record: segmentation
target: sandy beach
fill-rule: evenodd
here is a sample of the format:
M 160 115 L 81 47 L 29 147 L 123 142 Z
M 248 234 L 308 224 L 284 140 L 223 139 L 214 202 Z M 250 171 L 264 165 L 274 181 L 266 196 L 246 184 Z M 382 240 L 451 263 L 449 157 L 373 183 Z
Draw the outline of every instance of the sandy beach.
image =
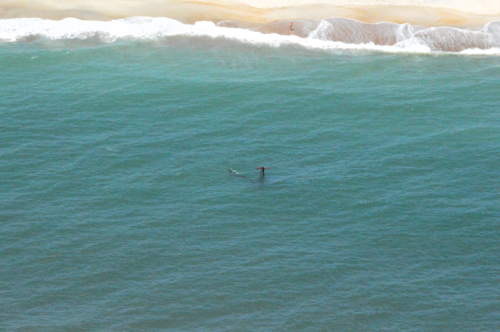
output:
M 478 0 L 474 1 L 458 0 L 418 0 L 414 1 L 386 0 L 308 0 L 217 0 L 179 1 L 165 0 L 64 0 L 0 0 L 0 18 L 12 18 L 35 17 L 58 20 L 68 17 L 90 20 L 108 20 L 135 16 L 168 17 L 187 23 L 191 23 L 202 20 L 217 21 L 229 20 L 241 22 L 262 23 L 284 20 L 311 19 L 322 19 L 330 17 L 346 17 L 369 23 L 385 21 L 400 23 L 410 23 L 415 25 L 438 26 L 475 27 L 500 19 L 500 0 Z

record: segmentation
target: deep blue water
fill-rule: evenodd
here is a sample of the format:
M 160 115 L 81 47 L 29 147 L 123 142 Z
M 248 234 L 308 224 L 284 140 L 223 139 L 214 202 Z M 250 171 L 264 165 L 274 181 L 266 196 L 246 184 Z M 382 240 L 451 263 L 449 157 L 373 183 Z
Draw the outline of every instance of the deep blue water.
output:
M 500 58 L 480 56 L 397 54 L 362 51 L 323 51 L 291 46 L 276 48 L 201 38 L 172 38 L 165 42 L 117 42 L 106 46 L 98 42 L 42 41 L 0 44 L 0 329 L 8 331 L 180 331 L 498 331 L 500 327 L 500 194 Z M 272 167 L 260 181 L 256 166 Z M 229 175 L 228 168 L 243 176 Z

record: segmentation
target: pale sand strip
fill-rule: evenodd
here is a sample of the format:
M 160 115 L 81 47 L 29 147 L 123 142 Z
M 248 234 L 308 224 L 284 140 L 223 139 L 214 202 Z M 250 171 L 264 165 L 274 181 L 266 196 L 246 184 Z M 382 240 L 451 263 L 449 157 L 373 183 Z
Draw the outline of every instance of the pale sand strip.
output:
M 168 17 L 187 23 L 191 23 L 202 20 L 214 21 L 231 20 L 242 22 L 262 23 L 283 20 L 310 19 L 321 19 L 331 17 L 346 17 L 369 23 L 384 21 L 430 26 L 439 26 L 446 25 L 462 27 L 474 27 L 481 26 L 491 21 L 500 20 L 500 0 L 333 0 L 198 0 L 194 1 L 186 0 L 40 0 L 0 0 L 0 18 L 38 17 L 58 20 L 67 17 L 73 17 L 90 20 L 105 20 L 135 16 Z

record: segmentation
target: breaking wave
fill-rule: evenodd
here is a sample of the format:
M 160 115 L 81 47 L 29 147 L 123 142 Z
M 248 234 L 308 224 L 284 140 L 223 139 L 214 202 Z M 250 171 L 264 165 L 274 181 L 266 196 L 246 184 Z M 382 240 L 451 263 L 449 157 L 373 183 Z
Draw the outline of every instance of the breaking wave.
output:
M 58 21 L 28 18 L 0 20 L 0 40 L 4 42 L 28 42 L 41 39 L 58 40 L 96 40 L 103 43 L 112 43 L 118 40 L 154 40 L 163 39 L 173 36 L 214 38 L 232 40 L 237 42 L 274 47 L 294 45 L 315 49 L 351 49 L 393 52 L 427 53 L 442 52 L 468 54 L 500 54 L 500 21 L 489 23 L 478 29 L 463 29 L 448 27 L 428 27 L 386 22 L 370 24 L 344 18 L 332 18 L 321 20 L 299 20 L 293 22 L 293 32 L 289 28 L 289 20 L 265 24 L 254 24 L 225 21 L 215 24 L 211 22 L 203 21 L 191 25 L 167 18 L 134 17 L 110 21 L 87 21 L 69 18 Z

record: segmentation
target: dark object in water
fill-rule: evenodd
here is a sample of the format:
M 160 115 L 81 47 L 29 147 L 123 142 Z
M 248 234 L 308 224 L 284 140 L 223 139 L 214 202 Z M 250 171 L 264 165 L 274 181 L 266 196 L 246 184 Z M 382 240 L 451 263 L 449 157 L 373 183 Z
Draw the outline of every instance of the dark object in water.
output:
M 269 170 L 272 168 L 268 167 L 256 167 L 256 169 L 260 169 L 261 170 L 260 174 L 260 178 L 264 177 L 265 175 L 265 169 Z

